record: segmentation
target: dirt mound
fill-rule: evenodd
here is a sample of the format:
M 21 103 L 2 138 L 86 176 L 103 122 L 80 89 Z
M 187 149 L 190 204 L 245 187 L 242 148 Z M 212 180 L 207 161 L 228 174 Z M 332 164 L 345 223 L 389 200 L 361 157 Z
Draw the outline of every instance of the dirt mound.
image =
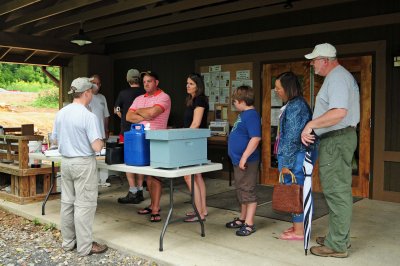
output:
M 55 115 L 58 109 L 46 108 L 35 108 L 29 105 L 32 102 L 36 99 L 37 93 L 9 92 L 1 92 L 0 95 L 1 100 L 0 107 L 0 125 L 4 127 L 19 127 L 23 124 L 34 124 L 35 132 L 42 135 L 47 135 L 47 133 L 52 131 Z

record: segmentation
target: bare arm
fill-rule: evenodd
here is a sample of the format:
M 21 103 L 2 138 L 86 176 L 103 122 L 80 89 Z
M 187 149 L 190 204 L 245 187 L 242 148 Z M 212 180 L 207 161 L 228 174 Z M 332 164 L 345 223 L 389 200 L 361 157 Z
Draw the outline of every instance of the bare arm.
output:
M 156 117 L 165 111 L 158 105 L 156 105 L 152 107 L 142 108 L 136 110 L 136 114 L 137 114 L 143 117 L 145 121 L 146 120 L 150 120 Z
M 193 118 L 192 123 L 191 122 L 190 128 L 199 128 L 201 123 L 205 108 L 203 107 L 196 107 L 194 110 Z
M 139 123 L 145 120 L 142 116 L 138 115 L 136 111 L 128 110 L 127 114 L 126 115 L 126 121 L 133 123 Z
M 246 163 L 248 158 L 256 149 L 261 139 L 261 137 L 252 137 L 249 142 L 244 152 L 243 153 L 239 163 L 239 168 L 243 170 L 246 168 Z
M 313 129 L 323 128 L 328 127 L 335 125 L 341 121 L 347 114 L 347 109 L 341 108 L 335 108 L 330 110 L 329 110 L 319 117 L 307 123 L 302 132 L 301 137 L 302 141 L 304 145 L 308 145 L 309 143 L 313 143 L 315 138 L 311 133 Z
M 97 139 L 91 143 L 91 145 L 92 149 L 96 152 L 100 152 L 102 149 L 104 145 L 104 143 L 101 139 Z
M 107 140 L 109 136 L 109 117 L 105 117 L 104 120 L 105 137 Z

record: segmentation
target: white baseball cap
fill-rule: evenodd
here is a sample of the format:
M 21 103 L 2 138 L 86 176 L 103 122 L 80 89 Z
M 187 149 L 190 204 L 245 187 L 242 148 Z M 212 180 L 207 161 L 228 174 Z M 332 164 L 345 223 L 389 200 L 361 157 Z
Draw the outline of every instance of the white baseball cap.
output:
M 328 43 L 322 43 L 324 44 L 319 44 L 315 46 L 314 50 L 310 53 L 305 55 L 305 58 L 309 59 L 313 59 L 318 57 L 322 57 L 335 58 L 336 56 L 336 50 L 334 46 Z
M 81 77 L 74 79 L 71 84 L 70 91 L 67 93 L 70 94 L 78 92 L 83 92 L 89 89 L 96 89 L 98 88 L 96 84 L 91 83 L 91 78 L 84 77 Z

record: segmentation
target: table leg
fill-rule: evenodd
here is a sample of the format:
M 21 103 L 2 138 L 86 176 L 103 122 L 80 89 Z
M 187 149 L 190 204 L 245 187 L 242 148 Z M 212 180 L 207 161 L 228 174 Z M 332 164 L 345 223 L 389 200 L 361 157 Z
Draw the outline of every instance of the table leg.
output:
M 170 208 L 168 214 L 168 215 L 164 224 L 160 237 L 160 242 L 159 251 L 163 251 L 163 238 L 165 234 L 166 230 L 173 212 L 173 179 L 170 179 Z
M 52 169 L 51 178 L 50 182 L 51 182 L 50 188 L 46 196 L 42 205 L 42 215 L 45 215 L 45 206 L 52 191 L 55 183 L 56 183 L 56 178 L 54 162 L 52 160 Z
M 200 223 L 201 227 L 201 236 L 204 237 L 205 237 L 204 227 L 204 223 L 201 218 L 197 208 L 195 204 L 195 199 L 194 179 L 195 175 L 191 175 L 191 203 L 197 217 Z

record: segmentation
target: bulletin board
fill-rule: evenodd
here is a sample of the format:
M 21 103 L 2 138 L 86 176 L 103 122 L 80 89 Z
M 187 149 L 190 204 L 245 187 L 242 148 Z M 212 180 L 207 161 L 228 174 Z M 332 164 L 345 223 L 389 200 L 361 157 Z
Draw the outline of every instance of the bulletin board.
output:
M 245 85 L 253 87 L 253 63 L 248 62 L 248 63 L 225 64 L 219 65 L 213 65 L 201 66 L 199 71 L 204 78 L 205 86 L 205 93 L 209 100 L 210 109 L 209 110 L 208 121 L 215 121 L 215 110 L 224 107 L 227 112 L 227 119 L 230 125 L 233 125 L 237 118 L 238 112 L 232 104 L 231 96 L 234 89 L 240 86 Z

